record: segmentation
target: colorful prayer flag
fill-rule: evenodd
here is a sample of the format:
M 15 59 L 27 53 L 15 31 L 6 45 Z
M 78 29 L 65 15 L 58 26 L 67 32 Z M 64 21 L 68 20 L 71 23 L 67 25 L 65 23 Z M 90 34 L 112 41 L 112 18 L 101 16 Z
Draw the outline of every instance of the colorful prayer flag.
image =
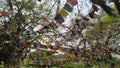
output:
M 28 43 L 29 42 L 25 41 L 23 43 L 24 48 L 27 48 L 28 47 Z
M 47 18 L 44 17 L 42 18 L 44 22 L 48 22 Z
M 53 21 L 55 20 L 52 20 L 51 24 L 52 24 L 54 28 L 58 28 L 57 24 Z
M 44 45 L 40 44 L 39 45 L 40 48 L 44 48 Z
M 107 4 L 110 4 L 111 2 L 111 0 L 106 0 Z
M 60 0 L 58 0 L 57 8 L 56 13 L 57 15 L 59 13 L 60 5 Z
M 77 0 L 67 0 L 67 2 L 71 4 L 73 6 L 74 6 L 78 3 Z
M 66 3 L 63 8 L 69 12 L 72 12 L 73 8 L 70 4 Z
M 42 34 L 44 34 L 44 30 L 42 29 L 41 29 L 38 31 Z
M 89 18 L 85 17 L 81 18 L 86 21 L 89 21 Z
M 48 42 L 46 42 L 47 49 L 48 48 L 49 48 L 50 43 Z
M 3 28 L 0 24 L 0 30 L 3 30 Z
M 34 48 L 36 48 L 38 44 L 36 43 L 38 42 L 34 42 Z
M 92 7 L 94 11 L 98 11 L 98 7 L 97 6 L 93 4 Z
M 66 18 L 66 17 L 68 14 L 63 8 L 60 12 L 60 14 L 61 16 Z
M 64 18 L 59 14 L 58 13 L 54 19 L 56 21 L 60 23 L 60 24 L 64 22 Z
M 0 16 L 9 16 L 9 13 L 7 12 L 0 12 Z

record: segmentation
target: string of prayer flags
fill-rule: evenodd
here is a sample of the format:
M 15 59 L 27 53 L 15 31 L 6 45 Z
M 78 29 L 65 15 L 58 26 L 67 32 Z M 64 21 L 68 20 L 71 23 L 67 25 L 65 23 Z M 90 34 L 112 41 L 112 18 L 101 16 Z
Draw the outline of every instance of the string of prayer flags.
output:
M 56 21 L 60 23 L 61 25 L 64 21 L 64 18 L 59 14 L 58 13 L 54 19 Z
M 9 16 L 9 13 L 7 12 L 2 11 L 4 12 L 0 12 L 0 16 Z
M 68 14 L 68 12 L 72 12 L 73 10 L 73 5 L 74 7 L 77 3 L 78 4 L 77 0 L 67 0 L 67 4 L 66 2 L 64 6 L 61 10 L 60 13 L 57 14 L 54 19 L 55 21 L 61 24 L 64 22 L 64 18 L 66 18 Z
M 70 4 L 66 3 L 65 2 L 65 6 L 63 8 L 69 12 L 72 12 L 73 8 Z
M 74 5 L 78 4 L 77 0 L 67 0 L 67 2 L 71 4 L 72 6 L 76 6 Z

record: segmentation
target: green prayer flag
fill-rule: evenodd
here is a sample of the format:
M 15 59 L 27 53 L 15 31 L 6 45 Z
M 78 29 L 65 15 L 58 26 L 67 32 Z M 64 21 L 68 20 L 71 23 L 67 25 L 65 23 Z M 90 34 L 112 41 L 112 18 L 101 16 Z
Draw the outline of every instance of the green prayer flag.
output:
M 73 8 L 70 4 L 66 3 L 64 7 L 63 8 L 69 12 L 72 12 Z

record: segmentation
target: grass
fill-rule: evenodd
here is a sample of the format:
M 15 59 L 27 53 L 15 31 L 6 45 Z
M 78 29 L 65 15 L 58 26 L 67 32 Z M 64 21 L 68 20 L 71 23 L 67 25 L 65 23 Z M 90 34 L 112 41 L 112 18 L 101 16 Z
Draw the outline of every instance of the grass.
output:
M 75 63 L 66 63 L 64 66 L 63 64 L 63 68 L 84 68 L 84 63 L 82 62 L 79 62 Z M 38 68 L 34 66 L 35 67 L 30 66 L 26 66 L 22 65 L 22 66 L 19 67 L 22 68 Z M 91 67 L 86 67 L 89 68 L 101 68 L 101 66 L 99 65 L 94 65 Z M 102 68 L 110 68 L 110 64 L 104 64 L 106 65 L 102 65 Z M 120 66 L 118 65 L 116 65 L 115 68 L 120 68 Z M 0 67 L 0 68 L 4 68 L 1 64 Z M 61 68 L 59 67 L 50 67 L 53 68 Z

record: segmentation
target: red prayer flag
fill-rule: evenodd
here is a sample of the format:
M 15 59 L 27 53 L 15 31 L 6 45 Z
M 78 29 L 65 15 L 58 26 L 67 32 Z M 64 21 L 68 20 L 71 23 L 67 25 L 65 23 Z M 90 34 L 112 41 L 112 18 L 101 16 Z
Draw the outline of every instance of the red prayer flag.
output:
M 77 0 L 67 0 L 67 2 L 71 4 L 73 6 L 74 6 L 78 3 Z
M 23 45 L 26 49 L 28 47 L 28 43 L 29 42 L 25 41 L 24 40 Z
M 120 65 L 120 61 L 118 61 L 119 66 Z
M 0 16 L 9 16 L 9 13 L 7 12 L 2 11 L 4 12 L 0 12 Z
M 51 51 L 49 51 L 49 53 L 51 56 L 53 52 Z
M 98 7 L 96 5 L 92 5 L 92 8 L 95 10 L 93 11 L 98 11 Z
M 58 28 L 58 27 L 54 21 L 53 19 L 51 23 L 53 26 L 53 27 Z
M 39 44 L 40 48 L 44 48 L 44 45 L 40 44 L 40 46 Z
M 48 22 L 48 19 L 44 17 L 42 18 L 44 22 Z
M 45 32 L 43 31 L 45 30 L 41 29 L 38 31 L 43 34 Z
M 33 63 L 35 60 L 33 56 L 32 59 Z
M 19 35 L 16 35 L 16 38 L 19 39 Z

